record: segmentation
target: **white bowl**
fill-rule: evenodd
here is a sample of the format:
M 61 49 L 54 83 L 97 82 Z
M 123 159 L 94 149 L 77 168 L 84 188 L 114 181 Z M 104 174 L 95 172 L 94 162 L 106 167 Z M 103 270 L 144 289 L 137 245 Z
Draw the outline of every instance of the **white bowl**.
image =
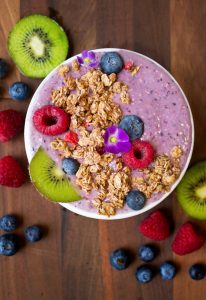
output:
M 193 150 L 194 144 L 194 123 L 192 113 L 187 99 L 183 91 L 177 82 L 169 72 L 159 64 L 153 60 L 148 57 L 141 54 L 134 52 L 157 65 L 160 68 L 173 80 L 180 90 L 184 98 L 184 99 L 188 106 L 190 116 L 192 136 L 191 147 L 187 160 L 183 169 L 180 175 L 176 181 L 172 186 L 169 192 L 165 193 L 159 200 L 146 204 L 144 208 L 138 211 L 130 211 L 122 213 L 119 213 L 113 216 L 109 217 L 101 215 L 95 212 L 86 211 L 74 206 L 70 203 L 58 203 L 63 206 L 67 209 L 73 212 L 89 218 L 109 220 L 121 219 L 130 217 L 138 215 L 148 211 L 159 204 L 169 196 L 180 182 L 186 171 L 190 162 Z M 29 126 L 26 125 L 32 118 L 32 107 L 35 100 L 35 96 L 47 81 L 52 77 L 59 67 L 58 66 L 51 72 L 47 76 L 42 82 L 37 89 L 33 96 L 27 112 L 24 132 L 24 136 L 26 152 L 29 163 L 32 159 L 33 153 L 31 147 L 29 143 L 29 135 L 30 137 Z M 132 51 L 123 49 L 113 48 L 105 48 L 101 49 L 97 49 L 93 51 L 100 52 L 119 51 L 123 50 L 131 53 L 135 53 Z M 77 55 L 68 59 L 61 65 L 66 64 L 71 62 Z

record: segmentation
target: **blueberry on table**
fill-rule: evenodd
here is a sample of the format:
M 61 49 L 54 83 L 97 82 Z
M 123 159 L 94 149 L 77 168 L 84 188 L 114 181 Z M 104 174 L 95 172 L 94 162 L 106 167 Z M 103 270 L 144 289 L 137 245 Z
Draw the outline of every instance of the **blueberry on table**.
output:
M 69 175 L 75 175 L 77 172 L 80 166 L 80 164 L 76 159 L 70 158 L 64 158 L 62 161 L 62 168 L 65 173 Z
M 30 90 L 29 91 L 29 87 L 26 83 L 22 82 L 16 82 L 12 84 L 9 88 L 9 93 L 12 99 L 19 101 L 26 100 L 24 99 L 28 98 Z
M 116 52 L 106 52 L 101 58 L 100 63 L 100 67 L 102 72 L 108 74 L 108 75 L 112 73 L 119 73 L 122 69 L 124 64 L 121 56 Z
M 18 248 L 18 236 L 15 234 L 5 234 L 0 236 L 0 253 L 1 255 L 10 256 L 14 255 L 17 252 Z
M 138 282 L 142 283 L 144 284 L 149 282 L 153 279 L 154 275 L 152 270 L 150 266 L 143 265 L 139 267 L 138 267 L 136 271 L 135 276 Z
M 123 249 L 118 249 L 114 251 L 113 251 L 110 257 L 110 262 L 111 266 L 117 270 L 122 270 L 126 269 L 129 265 L 129 256 L 127 251 Z
M 32 242 L 36 242 L 40 240 L 42 236 L 42 231 L 40 227 L 35 225 L 33 225 L 28 227 L 27 227 L 24 233 L 26 240 Z
M 18 224 L 17 218 L 13 215 L 7 214 L 0 218 L 0 229 L 1 229 L 7 232 L 13 231 L 17 228 Z
M 194 280 L 201 280 L 205 277 L 206 273 L 206 269 L 204 265 L 198 263 L 193 265 L 189 268 L 189 273 L 190 277 Z
M 169 262 L 165 262 L 160 265 L 160 276 L 161 276 L 163 280 L 172 280 L 176 274 L 176 267 L 173 263 Z
M 138 190 L 133 190 L 129 192 L 126 197 L 126 202 L 128 206 L 129 207 L 134 210 L 139 210 L 143 208 L 145 204 L 146 200 L 146 198 L 144 194 Z
M 8 65 L 4 59 L 0 58 L 0 79 L 2 79 L 7 75 L 8 71 Z
M 156 255 L 156 250 L 153 246 L 149 245 L 144 245 L 140 247 L 138 251 L 138 255 L 141 260 L 145 262 L 149 262 L 153 260 L 154 260 L 154 259 Z
M 135 115 L 125 115 L 121 120 L 119 124 L 119 127 L 126 131 L 129 136 L 131 140 L 139 139 L 143 135 L 144 129 L 144 124 L 142 120 L 142 119 Z

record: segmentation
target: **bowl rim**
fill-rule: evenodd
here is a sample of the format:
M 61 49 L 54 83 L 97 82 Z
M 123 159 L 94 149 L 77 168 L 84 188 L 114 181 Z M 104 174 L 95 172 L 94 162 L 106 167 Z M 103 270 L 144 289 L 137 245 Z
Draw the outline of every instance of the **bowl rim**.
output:
M 107 217 L 109 216 L 100 215 L 95 212 L 91 212 L 87 211 L 75 206 L 70 203 L 65 203 L 57 202 L 61 205 L 72 212 L 87 217 L 94 219 L 111 220 L 115 220 L 124 219 L 142 214 L 150 210 L 165 200 L 175 189 L 183 177 L 189 165 L 192 156 L 194 145 L 194 138 L 195 134 L 194 125 L 194 121 L 192 113 L 189 102 L 185 94 L 179 84 L 171 74 L 169 71 L 168 71 L 161 65 L 154 60 L 145 55 L 142 54 L 135 51 L 125 49 L 117 48 L 98 48 L 91 51 L 98 52 L 108 52 L 112 51 L 117 52 L 122 51 L 130 53 L 134 53 L 148 60 L 153 63 L 165 72 L 173 81 L 177 86 L 181 92 L 184 99 L 187 105 L 189 112 L 191 124 L 191 147 L 184 167 L 182 170 L 180 175 L 176 181 L 172 186 L 169 192 L 163 194 L 159 200 L 152 202 L 145 206 L 141 210 L 135 211 L 131 211 L 117 214 L 113 216 Z M 63 62 L 55 68 L 45 77 L 36 90 L 32 98 L 28 108 L 25 121 L 24 134 L 24 139 L 27 158 L 29 163 L 33 156 L 32 150 L 29 146 L 28 140 L 29 138 L 29 129 L 26 125 L 29 119 L 31 121 L 32 106 L 35 100 L 35 96 L 44 85 L 56 72 L 60 66 L 67 64 L 73 61 L 80 54 L 76 54 Z

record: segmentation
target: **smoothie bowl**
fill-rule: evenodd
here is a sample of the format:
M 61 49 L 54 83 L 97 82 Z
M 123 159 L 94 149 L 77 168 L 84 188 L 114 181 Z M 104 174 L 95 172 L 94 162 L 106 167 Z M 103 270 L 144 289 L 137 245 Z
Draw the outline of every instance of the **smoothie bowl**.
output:
M 38 191 L 49 200 L 59 203 L 66 208 L 81 215 L 98 219 L 118 219 L 125 218 L 140 214 L 152 208 L 164 200 L 176 187 L 185 173 L 191 158 L 194 140 L 194 128 L 192 114 L 187 100 L 181 88 L 171 75 L 156 62 L 145 56 L 128 50 L 107 48 L 90 51 L 86 51 L 65 61 L 62 65 L 53 70 L 43 81 L 35 92 L 28 110 L 25 125 L 25 144 L 27 156 L 30 163 L 30 173 L 31 179 Z

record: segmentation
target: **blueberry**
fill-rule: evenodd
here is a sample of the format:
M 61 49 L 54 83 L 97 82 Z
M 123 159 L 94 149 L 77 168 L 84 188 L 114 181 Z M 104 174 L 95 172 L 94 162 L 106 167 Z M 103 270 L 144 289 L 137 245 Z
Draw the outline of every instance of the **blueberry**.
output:
M 9 215 L 4 215 L 0 220 L 0 229 L 4 230 L 4 231 L 8 232 L 12 231 L 16 229 L 18 225 L 17 218 L 13 215 L 11 215 L 7 214 Z
M 176 273 L 176 267 L 173 263 L 169 262 L 165 262 L 160 265 L 160 274 L 162 278 L 162 279 L 167 280 L 172 280 L 174 277 Z
M 138 255 L 141 260 L 145 262 L 149 262 L 153 260 L 155 258 L 156 254 L 156 249 L 152 246 L 148 245 L 144 245 L 140 247 L 138 251 Z
M 42 236 L 42 232 L 40 227 L 35 225 L 34 225 L 27 227 L 24 233 L 26 240 L 27 240 L 31 242 L 36 242 L 40 240 Z
M 127 195 L 126 198 L 126 202 L 128 206 L 129 207 L 134 210 L 139 210 L 143 208 L 145 204 L 146 199 L 145 195 L 141 192 L 137 190 L 132 190 L 134 191 L 130 191 Z
M 114 251 L 113 251 L 110 257 L 110 263 L 114 269 L 115 268 L 117 270 L 123 270 L 127 268 L 129 264 L 129 256 L 126 250 L 122 249 L 118 249 Z
M 139 117 L 135 115 L 127 115 L 123 117 L 119 124 L 119 127 L 126 131 L 129 136 L 131 140 L 139 139 L 143 135 L 144 129 L 144 124 L 142 120 Z
M 189 273 L 190 277 L 194 280 L 200 280 L 204 278 L 206 274 L 206 269 L 204 265 L 198 263 L 193 265 L 192 265 L 189 270 Z
M 122 69 L 124 64 L 121 56 L 116 52 L 106 52 L 101 58 L 100 63 L 100 67 L 102 72 L 108 74 L 115 73 L 119 73 Z
M 28 98 L 29 94 L 29 88 L 27 84 L 22 82 L 16 82 L 12 84 L 9 88 L 9 93 L 12 99 L 19 101 L 24 100 L 27 98 Z
M 4 60 L 0 58 L 0 79 L 2 79 L 7 75 L 8 71 L 8 65 L 5 60 Z
M 14 255 L 17 251 L 18 250 L 17 235 L 13 234 L 5 234 L 0 236 L 0 253 L 1 255 L 10 256 Z
M 64 158 L 62 161 L 62 168 L 65 173 L 69 175 L 75 175 L 77 172 L 80 166 L 80 164 L 76 159 L 70 158 Z
M 153 278 L 153 272 L 151 268 L 151 267 L 145 265 L 141 265 L 143 266 L 138 267 L 135 274 L 137 280 L 141 283 L 146 283 L 150 282 Z

